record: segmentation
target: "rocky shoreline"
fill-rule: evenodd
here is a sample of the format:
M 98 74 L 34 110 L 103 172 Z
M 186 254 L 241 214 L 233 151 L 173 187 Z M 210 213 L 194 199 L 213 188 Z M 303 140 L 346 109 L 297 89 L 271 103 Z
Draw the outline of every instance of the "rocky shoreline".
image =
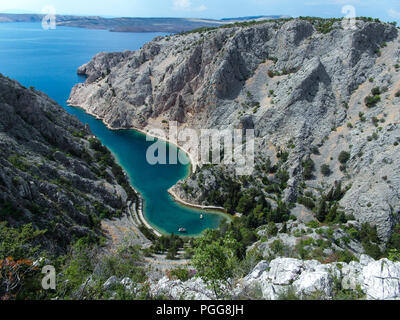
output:
M 102 121 L 106 127 L 110 130 L 116 131 L 123 130 L 134 130 L 140 132 L 144 134 L 164 141 L 169 144 L 172 144 L 181 150 L 187 155 L 190 160 L 190 172 L 195 172 L 198 165 L 198 163 L 194 161 L 194 159 L 188 150 L 176 143 L 168 139 L 165 140 L 163 137 L 155 135 L 150 132 L 152 129 L 143 130 L 136 127 L 126 128 L 117 128 L 112 126 L 104 120 L 104 118 L 100 117 L 94 113 L 87 109 L 82 108 L 85 112 L 94 117 L 98 120 Z M 215 210 L 223 213 L 226 218 L 227 212 L 223 207 L 211 206 L 204 206 L 188 202 L 180 198 L 172 189 L 173 187 L 167 192 L 173 197 L 173 199 L 177 202 L 181 204 L 190 208 L 198 209 L 211 210 Z M 139 195 L 140 201 L 138 212 L 138 217 L 140 222 L 148 229 L 152 232 L 158 237 L 162 237 L 162 234 L 152 226 L 149 223 L 144 216 L 143 211 L 143 204 L 144 200 Z M 77 107 L 70 104 L 68 105 L 71 107 L 81 108 L 82 107 Z M 141 194 L 136 190 L 135 190 L 138 195 Z
M 215 210 L 225 214 L 227 214 L 225 208 L 221 207 L 213 206 L 205 206 L 194 204 L 189 203 L 180 198 L 172 189 L 167 190 L 169 191 L 167 192 L 172 196 L 175 201 L 183 205 L 188 207 L 200 209 L 205 210 Z

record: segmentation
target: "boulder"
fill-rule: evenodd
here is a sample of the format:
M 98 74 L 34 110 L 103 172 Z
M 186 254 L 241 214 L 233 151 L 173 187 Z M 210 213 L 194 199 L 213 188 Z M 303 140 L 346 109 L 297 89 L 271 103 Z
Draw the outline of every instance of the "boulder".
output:
M 270 264 L 270 270 L 268 273 L 268 278 L 273 284 L 278 285 L 288 285 L 293 283 L 299 276 L 302 270 L 303 265 L 303 261 L 290 258 L 280 258 L 273 260 Z
M 120 283 L 117 277 L 115 276 L 110 277 L 103 285 L 103 288 L 104 290 L 108 290 L 115 285 L 119 283 Z
M 327 272 L 323 272 L 319 271 L 315 272 L 309 271 L 304 271 L 299 277 L 293 284 L 294 289 L 295 287 L 296 294 L 300 297 L 305 295 L 308 296 L 314 293 L 320 293 L 323 297 L 327 298 L 332 295 L 332 290 L 333 280 L 331 275 Z
M 386 259 L 381 260 L 370 263 L 362 269 L 363 283 L 362 288 L 366 293 L 368 299 L 373 300 L 400 300 L 400 263 L 395 263 L 391 261 Z
M 124 286 L 126 290 L 130 290 L 131 291 L 133 287 L 133 283 L 134 284 L 132 280 L 131 279 L 127 277 L 122 280 L 121 280 L 120 284 Z

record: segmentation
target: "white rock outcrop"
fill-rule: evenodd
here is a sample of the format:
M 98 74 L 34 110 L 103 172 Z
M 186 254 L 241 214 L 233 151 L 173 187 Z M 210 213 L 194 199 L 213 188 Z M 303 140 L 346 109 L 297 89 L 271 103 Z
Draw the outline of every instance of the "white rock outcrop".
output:
M 400 263 L 395 263 L 386 259 L 381 260 L 372 262 L 365 266 L 362 271 L 363 279 L 362 287 L 366 293 L 368 299 L 377 300 L 394 300 L 392 299 L 400 300 Z
M 119 281 L 117 277 L 115 276 L 113 276 L 109 278 L 103 285 L 104 290 L 108 290 L 114 286 L 115 285 L 119 283 Z
M 169 299 L 174 300 L 211 300 L 215 299 L 215 295 L 207 286 L 202 279 L 198 278 L 193 278 L 185 282 L 178 280 L 171 280 L 170 281 L 168 277 L 164 277 L 156 283 L 151 285 L 150 291 L 151 295 L 155 297 L 159 296 L 163 296 Z
M 288 289 L 292 288 L 298 297 L 310 296 L 314 293 L 319 293 L 321 297 L 332 298 L 334 280 L 341 281 L 343 290 L 356 290 L 361 289 L 369 300 L 400 300 L 400 262 L 395 263 L 386 259 L 376 261 L 366 255 L 362 255 L 359 262 L 326 264 L 325 266 L 317 261 L 304 261 L 288 258 L 279 258 L 274 260 L 269 264 L 269 268 L 265 266 L 267 262 L 261 262 L 250 275 L 243 279 L 239 286 L 243 292 L 251 288 L 260 288 L 264 299 L 275 299 L 279 298 L 279 293 L 285 292 L 284 288 Z M 260 266 L 263 266 L 263 272 L 260 272 Z
M 364 295 L 363 299 L 374 300 L 400 300 L 400 262 L 393 262 L 386 259 L 376 261 L 366 255 L 362 255 L 359 262 L 323 264 L 317 261 L 305 261 L 289 258 L 278 258 L 270 262 L 261 261 L 248 276 L 240 280 L 234 290 L 226 290 L 226 296 L 234 298 L 276 300 L 283 298 L 289 291 L 301 299 L 314 294 L 321 299 L 333 299 L 335 295 L 335 284 L 341 283 L 344 290 L 360 292 L 360 289 Z M 166 277 L 151 285 L 151 295 L 156 296 L 162 295 L 171 299 L 200 300 L 209 300 L 215 299 L 215 295 L 200 278 L 194 278 L 185 282 L 177 280 L 172 281 Z

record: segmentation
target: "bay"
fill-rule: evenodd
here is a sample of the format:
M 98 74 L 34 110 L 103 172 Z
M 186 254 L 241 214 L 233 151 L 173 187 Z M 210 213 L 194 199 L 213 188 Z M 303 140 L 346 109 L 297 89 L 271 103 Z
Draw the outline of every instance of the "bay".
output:
M 146 151 L 153 142 L 148 142 L 145 135 L 134 130 L 126 130 L 114 131 L 110 130 L 100 121 L 78 108 L 68 107 L 66 103 L 72 87 L 79 82 L 84 82 L 84 78 L 77 75 L 76 71 L 79 66 L 88 62 L 96 53 L 130 50 L 136 50 L 161 33 L 116 33 L 103 30 L 94 30 L 63 27 L 58 27 L 54 30 L 43 30 L 40 24 L 34 23 L 0 23 L 0 73 L 21 82 L 26 87 L 32 86 L 44 92 L 66 109 L 69 113 L 76 116 L 84 123 L 89 125 L 92 131 L 113 153 L 127 173 L 134 188 L 141 193 L 145 201 L 144 214 L 147 221 L 156 229 L 165 234 L 178 233 L 179 228 L 186 228 L 188 236 L 195 236 L 210 228 L 217 228 L 223 218 L 220 213 L 212 211 L 206 212 L 184 206 L 175 202 L 167 191 L 177 182 L 188 175 L 190 169 L 189 165 L 150 165 L 146 159 Z M 169 143 L 167 148 L 177 148 Z M 204 219 L 199 218 L 203 212 Z

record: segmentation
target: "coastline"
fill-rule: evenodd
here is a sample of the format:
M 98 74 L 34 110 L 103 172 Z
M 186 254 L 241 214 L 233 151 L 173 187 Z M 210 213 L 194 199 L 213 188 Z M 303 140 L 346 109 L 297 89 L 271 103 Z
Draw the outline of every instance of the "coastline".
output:
M 224 214 L 229 215 L 223 207 L 211 206 L 205 206 L 194 204 L 189 203 L 180 198 L 172 189 L 173 187 L 167 191 L 173 197 L 174 201 L 175 201 L 185 206 L 197 209 L 208 210 L 212 210 L 217 211 Z
M 137 208 L 135 208 L 135 211 L 137 215 L 137 217 L 140 223 L 141 223 L 148 229 L 152 232 L 158 237 L 162 237 L 164 235 L 161 233 L 152 226 L 150 224 L 145 218 L 143 213 L 144 201 L 140 194 L 135 190 L 137 192 L 139 200 Z
M 162 137 L 152 134 L 148 131 L 135 127 L 113 127 L 108 123 L 103 118 L 88 110 L 82 107 L 78 106 L 72 105 L 68 102 L 68 107 L 72 107 L 79 108 L 83 110 L 88 114 L 94 117 L 98 120 L 102 121 L 105 126 L 110 130 L 114 131 L 127 130 L 133 130 L 154 138 L 161 140 L 169 144 L 173 145 L 184 152 L 188 157 L 190 161 L 190 171 L 194 174 L 198 165 L 198 161 L 195 161 L 189 151 L 185 149 L 185 148 L 174 142 L 169 139 L 164 139 L 164 137 Z M 152 128 L 155 129 L 157 128 Z
M 123 128 L 119 128 L 113 127 L 103 119 L 103 118 L 84 108 L 79 106 L 75 106 L 68 103 L 68 107 L 76 108 L 80 108 L 88 114 L 101 121 L 108 129 L 113 131 L 126 130 L 133 130 L 142 133 L 142 134 L 156 138 L 173 145 L 184 152 L 188 157 L 190 161 L 190 167 L 187 174 L 186 178 L 190 176 L 190 172 L 195 173 L 198 163 L 194 161 L 188 150 L 180 146 L 176 143 L 162 137 L 149 133 L 149 131 L 135 127 Z M 168 190 L 168 192 L 172 197 L 174 201 L 182 205 L 192 209 L 209 210 L 215 211 L 217 213 L 222 215 L 232 221 L 233 216 L 227 213 L 223 207 L 211 206 L 204 206 L 191 203 L 187 202 L 182 199 L 172 190 L 173 187 Z M 144 226 L 151 231 L 157 236 L 160 237 L 164 235 L 169 235 L 166 233 L 153 227 L 145 217 L 143 210 L 144 206 L 144 200 L 141 195 L 139 191 L 134 188 L 132 184 L 131 185 L 132 189 L 135 191 L 139 198 L 137 217 Z M 115 158 L 119 165 L 120 165 L 118 158 L 114 155 Z M 127 174 L 124 168 L 123 169 L 126 176 Z
M 173 145 L 184 152 L 187 156 L 189 158 L 190 164 L 189 162 L 190 168 L 190 172 L 195 173 L 199 162 L 195 162 L 192 156 L 189 152 L 189 151 L 184 148 L 180 146 L 176 143 L 162 137 L 152 134 L 148 131 L 134 127 L 133 127 L 129 129 L 113 129 L 107 125 L 107 127 L 111 130 L 134 130 L 146 135 L 163 141 L 169 144 Z

